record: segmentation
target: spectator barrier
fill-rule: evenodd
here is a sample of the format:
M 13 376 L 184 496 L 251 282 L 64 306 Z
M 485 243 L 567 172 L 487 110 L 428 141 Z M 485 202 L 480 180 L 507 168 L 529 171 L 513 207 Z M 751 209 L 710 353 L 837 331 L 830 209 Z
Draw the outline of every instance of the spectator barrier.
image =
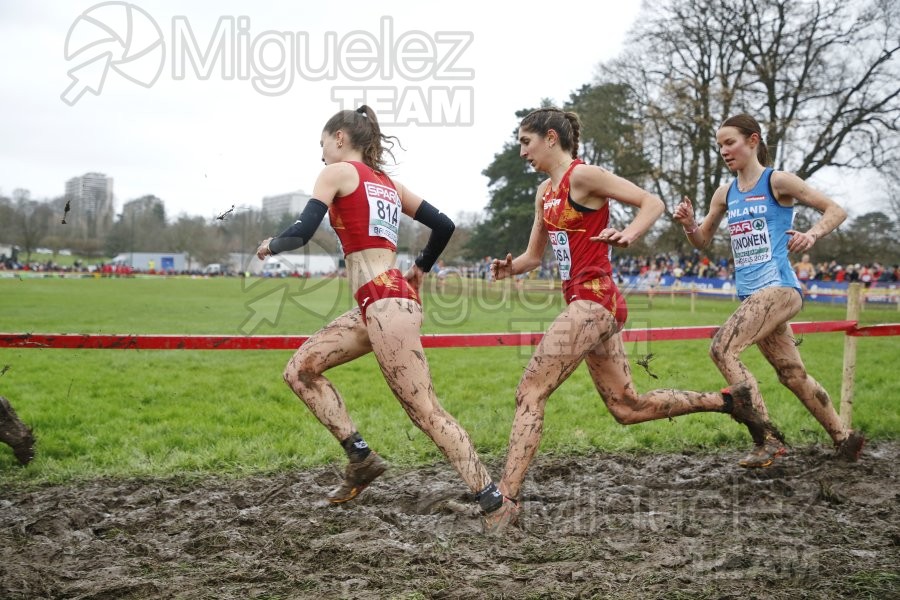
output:
M 0 333 L 0 348 L 160 350 L 294 350 L 306 341 L 309 336 L 260 335 L 238 336 L 226 335 L 113 334 L 28 333 Z M 863 287 L 859 284 L 850 284 L 847 321 L 791 322 L 792 331 L 797 334 L 845 332 L 845 342 L 840 415 L 849 426 L 852 416 L 852 402 L 856 357 L 856 338 L 862 337 L 900 336 L 900 322 L 859 327 L 858 320 Z M 425 348 L 492 347 L 537 345 L 543 333 L 522 333 L 425 334 L 420 337 Z M 719 326 L 689 326 L 664 328 L 626 329 L 622 332 L 624 342 L 693 340 L 713 338 Z

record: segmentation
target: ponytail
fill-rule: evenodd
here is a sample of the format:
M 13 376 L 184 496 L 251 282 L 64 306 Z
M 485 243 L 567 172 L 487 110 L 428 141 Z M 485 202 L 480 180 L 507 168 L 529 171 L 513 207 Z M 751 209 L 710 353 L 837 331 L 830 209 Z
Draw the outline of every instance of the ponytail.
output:
M 363 162 L 375 171 L 384 172 L 386 152 L 391 158 L 396 163 L 392 150 L 395 140 L 399 146 L 399 140 L 394 136 L 387 136 L 382 133 L 375 113 L 368 105 L 363 105 L 354 110 L 342 110 L 331 117 L 323 128 L 326 133 L 333 134 L 342 129 L 349 139 L 349 143 L 363 154 Z

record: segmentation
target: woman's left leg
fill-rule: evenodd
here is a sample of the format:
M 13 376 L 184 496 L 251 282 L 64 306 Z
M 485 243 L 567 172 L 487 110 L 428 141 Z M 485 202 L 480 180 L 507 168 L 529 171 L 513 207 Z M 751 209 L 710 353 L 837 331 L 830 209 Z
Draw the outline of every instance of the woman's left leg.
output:
M 755 378 L 740 359 L 740 355 L 750 346 L 766 338 L 796 315 L 803 305 L 799 293 L 793 288 L 771 287 L 756 292 L 742 302 L 738 308 L 716 333 L 710 346 L 710 356 L 728 383 L 732 385 L 744 382 L 750 387 L 753 405 L 766 418 L 768 414 Z
M 722 392 L 704 392 L 670 389 L 654 389 L 642 394 L 638 393 L 633 382 L 630 366 L 620 333 L 612 336 L 588 355 L 585 360 L 595 386 L 611 414 L 619 424 L 628 425 L 700 412 L 728 412 Z
M 435 393 L 427 360 L 421 342 L 422 307 L 413 300 L 397 298 L 387 298 L 376 301 L 367 309 L 367 328 L 372 347 L 386 381 L 414 424 L 424 432 L 439 448 L 473 493 L 479 493 L 492 483 L 491 477 L 479 458 L 468 434 L 440 404 Z
M 508 497 L 517 498 L 528 468 L 537 452 L 542 435 L 545 406 L 549 397 L 575 370 L 587 354 L 609 337 L 617 332 L 619 327 L 612 315 L 600 304 L 584 300 L 578 300 L 571 303 L 552 323 L 536 348 L 521 378 L 516 390 L 516 409 L 510 435 L 506 463 L 500 486 L 501 492 Z
M 829 434 L 835 444 L 839 444 L 849 437 L 850 430 L 844 426 L 832 403 L 827 391 L 806 371 L 790 327 L 787 323 L 783 323 L 771 334 L 757 343 L 758 348 L 775 370 L 779 380 L 784 386 L 791 390 Z

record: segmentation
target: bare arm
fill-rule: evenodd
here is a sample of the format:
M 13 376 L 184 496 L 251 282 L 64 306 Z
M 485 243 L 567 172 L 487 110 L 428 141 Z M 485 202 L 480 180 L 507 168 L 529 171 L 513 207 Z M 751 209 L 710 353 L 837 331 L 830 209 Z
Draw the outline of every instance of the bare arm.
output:
M 695 220 L 693 206 L 690 199 L 685 196 L 673 214 L 674 219 L 681 224 L 689 241 L 695 248 L 702 249 L 708 246 L 711 242 L 717 229 L 726 213 L 727 206 L 726 201 L 727 186 L 720 186 L 714 193 L 707 216 L 699 226 Z
M 632 222 L 620 231 L 614 228 L 607 228 L 591 240 L 604 242 L 619 247 L 628 247 L 648 230 L 664 211 L 664 203 L 659 198 L 627 180 L 600 167 L 589 165 L 579 165 L 573 171 L 571 177 L 571 192 L 573 200 L 591 208 L 597 208 L 608 198 L 639 208 Z
M 413 219 L 423 200 L 423 198 L 414 193 L 398 181 L 393 181 L 394 184 L 400 197 L 402 206 L 402 212 Z
M 256 254 L 260 260 L 279 252 L 298 248 L 306 244 L 312 236 L 324 217 L 329 207 L 336 196 L 345 195 L 355 189 L 359 182 L 359 177 L 354 167 L 347 163 L 335 163 L 325 167 L 321 172 L 315 184 L 312 197 L 296 222 L 290 227 L 278 235 L 274 245 L 271 237 L 260 242 Z
M 456 227 L 450 218 L 422 198 L 401 184 L 395 182 L 396 188 L 400 197 L 403 213 L 422 223 L 431 229 L 431 233 L 425 246 L 420 252 L 404 277 L 418 290 L 426 272 L 429 272 L 440 255 L 446 247 Z
M 783 203 L 795 201 L 801 204 L 812 207 L 822 214 L 820 218 L 806 233 L 791 229 L 786 232 L 792 236 L 788 243 L 788 250 L 792 252 L 804 252 L 813 246 L 817 240 L 836 229 L 847 217 L 846 211 L 830 198 L 823 193 L 810 186 L 802 179 L 791 173 L 776 171 L 771 178 L 772 187 L 779 202 Z
M 512 254 L 507 254 L 506 259 L 494 259 L 490 266 L 492 278 L 496 280 L 500 280 L 514 275 L 530 271 L 540 266 L 545 248 L 548 242 L 548 235 L 543 219 L 543 212 L 542 199 L 545 188 L 549 184 L 549 180 L 538 188 L 535 205 L 535 217 L 529 239 L 528 245 L 525 252 L 513 259 Z
M 352 193 L 359 184 L 359 175 L 353 166 L 345 162 L 329 164 L 321 172 L 314 185 L 312 196 L 330 207 L 335 197 L 342 196 Z

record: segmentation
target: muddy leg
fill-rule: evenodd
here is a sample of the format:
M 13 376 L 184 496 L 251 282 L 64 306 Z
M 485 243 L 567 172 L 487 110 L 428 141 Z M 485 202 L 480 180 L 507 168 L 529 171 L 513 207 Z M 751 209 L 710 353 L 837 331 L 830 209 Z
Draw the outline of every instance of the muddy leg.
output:
M 783 323 L 777 330 L 757 343 L 758 348 L 774 368 L 781 383 L 793 392 L 837 444 L 845 440 L 851 431 L 844 426 L 836 411 L 826 390 L 813 378 L 806 371 L 789 325 Z
M 599 304 L 580 300 L 572 303 L 558 316 L 542 338 L 526 368 L 516 390 L 516 409 L 510 437 L 506 464 L 500 487 L 501 492 L 508 497 L 517 497 L 528 468 L 539 447 L 542 434 L 544 412 L 547 399 L 574 371 L 588 353 L 605 339 L 619 330 L 612 315 Z
M 710 347 L 710 356 L 728 383 L 733 385 L 745 380 L 751 389 L 753 405 L 764 418 L 768 418 L 767 410 L 760 393 L 757 381 L 739 358 L 742 352 L 751 345 L 767 337 L 798 313 L 801 307 L 801 299 L 799 293 L 791 288 L 772 287 L 758 291 L 742 302 L 736 311 L 717 332 Z
M 643 394 L 638 394 L 634 386 L 630 366 L 624 348 L 621 335 L 616 334 L 609 338 L 586 357 L 586 363 L 596 388 L 610 412 L 619 424 L 627 425 L 699 412 L 723 411 L 724 405 L 722 394 L 718 392 L 702 392 L 668 389 L 651 390 Z
M 356 430 L 340 394 L 329 380 L 322 375 L 326 370 L 357 358 L 372 350 L 359 308 L 355 308 L 339 317 L 312 336 L 300 347 L 287 364 L 283 375 L 285 381 L 309 409 L 339 442 L 345 440 Z
M 386 381 L 414 424 L 434 442 L 472 491 L 476 494 L 493 481 L 477 454 L 467 432 L 457 422 L 440 404 L 435 393 L 428 364 L 420 339 L 422 316 L 421 306 L 411 300 L 390 298 L 376 301 L 367 311 L 369 339 Z
M 9 402 L 5 397 L 0 396 L 0 441 L 12 447 L 15 456 L 21 465 L 27 465 L 34 457 L 34 448 L 35 440 L 32 431 L 22 422 Z

